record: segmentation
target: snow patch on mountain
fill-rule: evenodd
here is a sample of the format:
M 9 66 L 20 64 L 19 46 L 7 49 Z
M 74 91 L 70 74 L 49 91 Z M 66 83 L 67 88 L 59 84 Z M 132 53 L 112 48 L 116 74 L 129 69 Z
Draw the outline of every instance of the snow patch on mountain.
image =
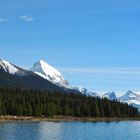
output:
M 94 97 L 100 97 L 99 94 L 98 94 L 94 92 L 92 92 L 86 89 L 87 88 L 79 87 L 74 87 L 74 89 L 80 92 L 84 95 Z
M 135 93 L 131 91 L 128 91 L 127 93 L 117 99 L 124 102 L 125 102 L 129 104 L 140 104 L 140 94 Z
M 46 61 L 40 60 L 39 61 L 35 63 L 33 67 L 31 68 L 31 72 L 32 71 L 43 78 L 46 79 L 51 82 L 59 86 L 61 86 L 67 88 L 71 88 L 67 81 L 65 80 L 60 72 L 50 65 L 45 62 Z
M 14 74 L 18 72 L 18 69 L 10 63 L 4 60 L 0 60 L 0 67 L 6 72 L 11 73 L 9 74 Z
M 15 75 L 21 76 L 26 75 L 25 71 L 23 69 L 19 68 L 16 66 L 12 64 L 7 61 L 0 59 L 0 69 L 1 69 L 10 74 Z

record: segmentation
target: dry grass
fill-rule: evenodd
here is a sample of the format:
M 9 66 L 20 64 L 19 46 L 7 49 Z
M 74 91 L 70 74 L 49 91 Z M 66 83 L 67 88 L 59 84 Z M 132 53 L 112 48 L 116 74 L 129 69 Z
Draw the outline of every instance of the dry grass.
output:
M 47 117 L 43 116 L 41 117 L 37 117 L 21 116 L 15 116 L 7 115 L 5 116 L 0 116 L 0 122 L 15 121 L 46 121 L 61 122 L 69 122 L 73 121 L 77 122 L 75 121 L 84 122 L 105 122 L 120 121 L 127 121 L 129 120 L 134 121 L 138 120 L 136 121 L 140 121 L 140 118 L 115 118 L 99 117 L 96 118 L 92 117 L 77 117 L 65 116 L 61 116 Z

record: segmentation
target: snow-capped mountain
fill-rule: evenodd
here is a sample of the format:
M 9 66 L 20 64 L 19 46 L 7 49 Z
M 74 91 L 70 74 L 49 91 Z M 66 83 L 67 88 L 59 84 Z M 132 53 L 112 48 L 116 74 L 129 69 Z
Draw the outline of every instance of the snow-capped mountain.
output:
M 108 92 L 103 95 L 102 98 L 106 98 L 110 100 L 116 100 L 117 98 L 115 92 L 114 91 L 112 92 Z
M 127 93 L 120 97 L 118 97 L 118 101 L 124 102 L 134 106 L 135 107 L 137 107 L 140 111 L 140 94 L 136 93 L 133 92 L 129 90 Z
M 99 94 L 98 94 L 94 92 L 92 92 L 86 89 L 87 88 L 78 87 L 74 87 L 74 89 L 78 91 L 87 96 L 98 97 L 100 97 Z
M 12 64 L 7 61 L 0 59 L 0 69 L 10 74 L 14 75 L 23 76 L 27 74 L 25 70 L 16 66 Z
M 32 70 L 26 70 L 4 60 L 0 59 L 0 86 L 16 87 L 25 88 L 31 88 L 36 89 L 47 90 L 52 91 L 50 90 L 59 91 L 69 92 L 71 91 L 73 93 L 81 93 L 87 96 L 98 97 L 100 97 L 100 95 L 94 92 L 92 92 L 86 89 L 87 88 L 75 87 L 71 87 L 68 83 L 64 78 L 60 72 L 53 67 L 48 64 L 42 60 L 41 60 L 34 64 L 33 68 L 30 69 Z M 131 91 L 128 91 L 127 93 L 120 97 L 116 97 L 116 96 L 115 92 L 110 92 L 106 93 L 101 97 L 103 98 L 107 97 L 110 101 L 111 100 L 117 99 L 118 101 L 127 103 L 136 107 L 140 110 L 140 93 L 135 93 Z
M 32 71 L 43 78 L 46 79 L 51 82 L 59 86 L 65 87 L 66 88 L 70 88 L 70 86 L 66 80 L 65 80 L 60 72 L 50 65 L 45 62 L 46 61 L 40 60 L 39 61 L 35 63 L 33 67 L 31 68 L 31 72 Z
M 15 65 L 7 61 L 0 59 L 0 87 L 6 86 L 7 87 L 16 87 L 30 89 L 48 90 L 51 91 L 61 91 L 69 93 L 70 92 L 77 93 L 77 91 L 67 87 L 70 87 L 66 81 L 65 81 L 60 72 L 59 72 L 54 68 L 47 64 L 43 61 L 40 61 L 34 65 L 34 70 L 36 70 L 36 72 L 38 67 L 38 73 L 30 70 L 26 70 Z

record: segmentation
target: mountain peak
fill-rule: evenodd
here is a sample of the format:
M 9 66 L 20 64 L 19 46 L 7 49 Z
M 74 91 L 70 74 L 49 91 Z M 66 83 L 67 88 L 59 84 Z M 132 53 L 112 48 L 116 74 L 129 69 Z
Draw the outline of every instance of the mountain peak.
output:
M 54 74 L 55 73 L 57 75 L 61 75 L 61 73 L 53 67 L 43 60 L 41 58 L 40 60 L 36 62 L 33 66 L 33 68 L 31 68 L 31 70 L 36 72 L 44 74 L 46 76 L 50 75 L 50 76 Z
M 67 82 L 68 81 L 65 81 L 61 73 L 56 69 L 44 61 L 45 60 L 40 59 L 39 61 L 35 63 L 31 69 L 31 71 L 32 71 L 37 74 L 43 78 L 48 80 L 53 83 L 60 86 L 68 88 L 69 86 Z
M 5 70 L 3 71 L 7 72 L 11 74 L 14 74 L 18 72 L 18 69 L 13 65 L 7 61 L 5 60 L 0 59 L 0 69 Z
M 103 95 L 103 98 L 108 98 L 109 100 L 113 100 L 117 99 L 116 95 L 114 91 L 110 92 L 108 92 Z
M 47 64 L 44 60 L 40 59 L 37 63 L 43 64 Z
M 125 92 L 127 93 L 118 98 L 118 100 L 132 105 L 135 107 L 137 107 L 140 112 L 140 94 L 133 92 L 129 90 L 130 91 Z
M 130 90 L 129 89 L 126 93 L 125 95 L 124 93 L 124 97 L 131 98 L 132 98 L 136 97 L 136 93 L 135 93 Z
M 23 69 L 18 67 L 7 61 L 2 59 L 0 59 L 0 70 L 1 70 L 10 74 L 15 75 L 21 76 L 26 75 L 25 69 L 24 71 Z
M 125 100 L 125 101 L 129 100 L 133 100 L 137 98 L 138 95 L 135 93 L 129 90 L 130 91 L 125 92 L 127 93 L 120 97 L 121 100 Z

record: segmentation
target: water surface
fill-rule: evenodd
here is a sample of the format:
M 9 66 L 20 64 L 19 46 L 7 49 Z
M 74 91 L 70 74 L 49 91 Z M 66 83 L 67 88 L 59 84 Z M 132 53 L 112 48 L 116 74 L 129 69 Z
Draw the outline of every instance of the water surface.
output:
M 122 122 L 93 122 L 95 123 L 89 122 L 12 122 L 0 123 L 0 140 L 140 140 L 140 122 L 138 121 L 126 121 Z

